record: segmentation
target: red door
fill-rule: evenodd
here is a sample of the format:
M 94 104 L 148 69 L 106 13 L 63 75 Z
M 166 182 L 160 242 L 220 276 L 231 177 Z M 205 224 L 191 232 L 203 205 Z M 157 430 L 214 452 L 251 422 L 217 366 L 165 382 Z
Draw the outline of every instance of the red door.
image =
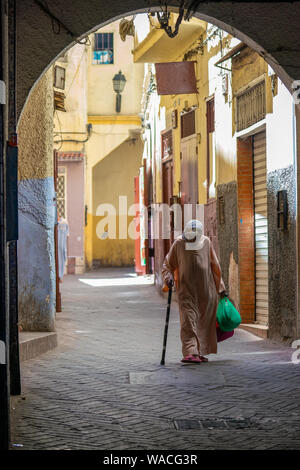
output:
M 141 250 L 140 229 L 140 219 L 139 198 L 139 176 L 138 176 L 134 178 L 134 194 L 136 207 L 135 222 L 135 229 L 137 234 L 138 232 L 138 235 L 135 240 L 135 270 L 138 275 L 140 275 L 144 274 L 144 268 L 141 263 Z

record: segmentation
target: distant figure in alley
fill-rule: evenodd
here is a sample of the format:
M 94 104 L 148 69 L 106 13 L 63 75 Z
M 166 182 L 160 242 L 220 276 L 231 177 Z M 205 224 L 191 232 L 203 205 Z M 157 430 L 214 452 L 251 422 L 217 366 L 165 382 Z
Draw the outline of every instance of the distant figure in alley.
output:
M 58 218 L 58 255 L 59 279 L 61 283 L 63 278 L 64 272 L 64 270 L 67 258 L 67 238 L 69 235 L 69 227 L 68 223 L 66 219 L 60 216 Z
M 183 362 L 190 363 L 196 363 L 207 362 L 205 355 L 217 352 L 216 317 L 218 302 L 218 293 L 222 296 L 227 295 L 222 277 L 220 265 L 210 239 L 203 235 L 203 224 L 197 220 L 191 220 L 186 225 L 182 235 L 175 240 L 164 262 L 162 272 L 164 281 L 170 289 L 173 285 L 175 279 L 178 296 L 180 315 L 180 335 L 182 343 Z

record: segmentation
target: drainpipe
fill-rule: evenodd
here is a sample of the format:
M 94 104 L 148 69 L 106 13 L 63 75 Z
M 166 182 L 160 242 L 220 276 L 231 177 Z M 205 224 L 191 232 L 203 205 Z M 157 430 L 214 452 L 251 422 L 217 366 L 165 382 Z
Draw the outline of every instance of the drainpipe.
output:
M 8 361 L 8 332 L 7 277 L 6 263 L 7 259 L 6 245 L 5 206 L 5 164 L 4 153 L 5 147 L 4 143 L 6 138 L 5 131 L 5 113 L 4 115 L 7 94 L 5 90 L 5 57 L 7 40 L 6 19 L 3 2 L 1 2 L 0 7 L 1 11 L 0 30 L 1 37 L 0 58 L 0 78 L 2 90 L 2 94 L 0 108 L 0 198 L 0 450 L 7 450 L 9 446 L 9 384 Z
M 16 0 L 10 0 L 8 3 L 8 51 L 9 87 L 8 112 L 9 140 L 6 151 L 7 164 L 6 169 L 7 176 L 11 183 L 7 182 L 6 194 L 7 213 L 10 213 L 12 218 L 10 225 L 14 225 L 12 230 L 6 232 L 9 261 L 8 259 L 9 268 L 9 356 L 10 384 L 10 393 L 13 395 L 21 395 L 21 389 L 19 351 L 18 310 L 18 275 L 17 252 L 18 228 L 18 204 L 17 200 L 18 196 L 17 190 L 18 186 L 17 177 L 18 153 L 17 142 L 17 136 L 16 83 Z
M 300 294 L 299 296 L 300 288 L 300 258 L 299 260 L 300 252 L 300 235 L 299 206 L 300 176 L 299 172 L 300 164 L 300 112 L 299 105 L 297 105 L 293 102 L 293 146 L 293 162 L 294 174 L 296 190 L 295 199 L 296 221 L 296 259 L 297 265 L 296 276 L 297 280 L 296 283 L 297 287 L 296 292 L 296 335 L 298 339 L 300 336 Z

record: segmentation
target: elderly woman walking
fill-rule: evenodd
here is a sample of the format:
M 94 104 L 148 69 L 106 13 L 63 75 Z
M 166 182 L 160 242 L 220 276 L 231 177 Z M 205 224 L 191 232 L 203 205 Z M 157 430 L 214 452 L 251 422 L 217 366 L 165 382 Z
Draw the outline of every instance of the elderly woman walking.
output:
M 203 235 L 203 227 L 201 222 L 197 220 L 192 220 L 186 224 L 183 234 L 175 240 L 164 261 L 162 273 L 165 282 L 170 289 L 173 285 L 175 276 L 179 304 L 182 348 L 183 357 L 182 362 L 191 363 L 207 362 L 206 354 L 217 353 L 216 314 L 218 303 L 218 293 L 222 296 L 227 295 L 224 284 L 219 263 L 210 239 Z

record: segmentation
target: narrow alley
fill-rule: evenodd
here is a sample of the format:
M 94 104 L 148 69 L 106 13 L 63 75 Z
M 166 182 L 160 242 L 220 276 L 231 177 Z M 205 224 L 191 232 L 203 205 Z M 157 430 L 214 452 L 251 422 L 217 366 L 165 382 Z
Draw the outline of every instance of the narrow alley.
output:
M 133 0 L 110 2 L 87 0 L 0 0 L 0 271 L 0 451 L 10 451 L 11 459 L 23 459 L 47 450 L 95 450 L 86 454 L 100 458 L 108 449 L 113 456 L 168 451 L 168 456 L 205 450 L 300 450 L 300 75 L 299 34 L 300 2 L 223 2 L 192 0 Z M 52 452 L 53 456 L 72 456 L 73 452 Z
M 259 338 L 238 328 L 233 338 L 220 344 L 218 356 L 210 356 L 210 362 L 199 365 L 184 365 L 180 363 L 179 317 L 176 301 L 172 305 L 165 368 L 160 365 L 166 304 L 166 300 L 159 296 L 149 277 L 137 277 L 131 268 L 108 268 L 81 275 L 66 276 L 62 285 L 63 312 L 57 315 L 58 348 L 22 364 L 23 394 L 14 398 L 12 414 L 13 425 L 12 443 L 23 445 L 16 449 L 128 449 L 300 449 L 300 421 L 299 368 L 291 362 L 292 349 Z

